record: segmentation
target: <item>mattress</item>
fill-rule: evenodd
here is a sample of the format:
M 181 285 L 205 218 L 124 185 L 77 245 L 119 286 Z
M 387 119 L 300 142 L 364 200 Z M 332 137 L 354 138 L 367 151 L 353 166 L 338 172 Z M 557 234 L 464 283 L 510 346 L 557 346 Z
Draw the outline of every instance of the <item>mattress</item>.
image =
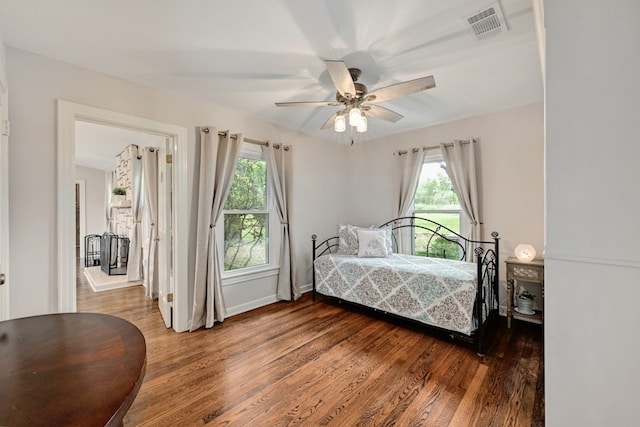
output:
M 321 294 L 334 297 L 411 319 L 426 324 L 469 335 L 475 330 L 474 306 L 477 290 L 477 265 L 469 262 L 398 254 L 393 254 L 384 258 L 361 258 L 356 256 L 331 254 L 318 257 L 315 261 L 316 291 Z

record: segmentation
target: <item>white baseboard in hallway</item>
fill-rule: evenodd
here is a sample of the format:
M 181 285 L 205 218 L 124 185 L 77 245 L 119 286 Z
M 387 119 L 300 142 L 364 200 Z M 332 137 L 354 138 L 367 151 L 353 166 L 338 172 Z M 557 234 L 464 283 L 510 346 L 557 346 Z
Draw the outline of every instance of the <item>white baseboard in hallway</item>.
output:
M 100 266 L 84 267 L 84 274 L 94 292 L 98 292 L 126 287 L 142 285 L 142 281 L 133 281 L 129 282 L 127 279 L 127 275 L 109 275 L 103 272 Z

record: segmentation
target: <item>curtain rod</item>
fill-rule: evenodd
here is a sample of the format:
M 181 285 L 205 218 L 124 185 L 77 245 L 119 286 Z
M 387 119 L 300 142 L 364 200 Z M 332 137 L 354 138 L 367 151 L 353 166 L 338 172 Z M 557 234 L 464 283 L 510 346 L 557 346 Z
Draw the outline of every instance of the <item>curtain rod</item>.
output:
M 422 147 L 423 151 L 433 150 L 438 149 L 440 149 L 440 145 L 436 146 L 432 146 Z M 467 144 L 471 142 L 476 143 L 479 141 L 475 138 L 474 138 L 470 140 L 462 140 L 461 143 L 463 144 Z M 406 154 L 409 152 L 406 150 L 400 150 L 394 153 L 400 156 L 401 155 Z M 452 142 L 448 143 L 444 143 L 444 147 L 449 147 L 454 146 Z M 413 148 L 414 152 L 419 149 L 417 148 Z
M 267 141 L 256 140 L 251 138 L 244 137 L 242 141 L 263 146 L 269 146 L 269 142 Z M 217 136 L 226 136 L 226 132 L 219 131 Z M 230 138 L 233 139 L 237 139 L 237 134 L 231 134 Z M 209 133 L 209 128 L 205 128 L 202 130 L 206 133 Z M 275 149 L 276 148 L 280 148 L 280 144 L 274 144 Z M 288 151 L 290 147 L 288 146 L 284 146 L 284 150 Z

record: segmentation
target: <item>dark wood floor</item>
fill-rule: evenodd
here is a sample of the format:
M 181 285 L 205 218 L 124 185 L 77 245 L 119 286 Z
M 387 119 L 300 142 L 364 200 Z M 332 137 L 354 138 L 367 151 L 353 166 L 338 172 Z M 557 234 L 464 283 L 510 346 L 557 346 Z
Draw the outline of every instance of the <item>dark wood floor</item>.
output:
M 381 320 L 355 310 L 323 301 L 313 303 L 308 295 L 293 303 L 281 302 L 230 318 L 211 329 L 179 334 L 165 329 L 156 304 L 145 300 L 141 286 L 93 294 L 83 277 L 78 275 L 78 311 L 102 312 L 119 316 L 137 325 L 145 335 L 148 352 L 147 372 L 141 389 L 125 419 L 125 426 L 290 426 L 542 426 L 544 413 L 542 340 L 540 327 L 517 322 L 510 331 L 503 323 L 496 329 L 494 342 L 484 357 L 478 357 L 472 349 L 398 323 Z

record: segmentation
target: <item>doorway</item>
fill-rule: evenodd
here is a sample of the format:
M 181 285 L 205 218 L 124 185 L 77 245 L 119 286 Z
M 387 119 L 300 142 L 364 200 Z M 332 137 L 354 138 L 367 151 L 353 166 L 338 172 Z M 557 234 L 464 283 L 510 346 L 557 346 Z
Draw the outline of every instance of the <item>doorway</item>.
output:
M 173 154 L 172 208 L 173 212 L 171 228 L 174 232 L 171 242 L 174 280 L 175 287 L 157 302 L 161 304 L 172 304 L 171 312 L 173 328 L 179 332 L 189 330 L 187 263 L 188 221 L 186 173 L 187 133 L 186 128 L 66 101 L 58 100 L 58 257 L 58 297 L 60 311 L 76 311 L 75 264 L 75 225 L 73 196 L 75 177 L 75 124 L 77 120 L 135 130 L 168 138 Z
M 153 189 L 153 201 L 157 195 L 157 184 L 159 177 L 153 178 L 157 169 L 157 156 L 143 154 L 156 152 L 168 142 L 165 137 L 110 125 L 106 125 L 77 120 L 75 124 L 75 161 L 76 183 L 80 185 L 76 216 L 76 245 L 80 250 L 76 257 L 81 281 L 85 274 L 93 292 L 87 292 L 81 301 L 85 301 L 97 292 L 143 284 L 148 288 L 149 282 L 144 270 L 149 264 L 150 233 L 152 228 L 150 218 L 158 218 L 155 206 L 150 212 L 147 184 Z M 106 232 L 111 232 L 119 237 L 114 241 L 120 249 L 111 254 L 117 256 L 113 268 L 104 268 L 104 261 L 101 267 L 85 261 L 85 236 L 102 236 Z M 170 268 L 171 258 L 158 254 L 152 259 L 160 271 Z M 116 189 L 125 195 L 117 196 L 113 195 Z M 107 301 L 106 295 L 102 295 L 102 300 Z M 159 228 L 154 226 L 153 233 Z M 170 315 L 165 318 L 170 320 Z

